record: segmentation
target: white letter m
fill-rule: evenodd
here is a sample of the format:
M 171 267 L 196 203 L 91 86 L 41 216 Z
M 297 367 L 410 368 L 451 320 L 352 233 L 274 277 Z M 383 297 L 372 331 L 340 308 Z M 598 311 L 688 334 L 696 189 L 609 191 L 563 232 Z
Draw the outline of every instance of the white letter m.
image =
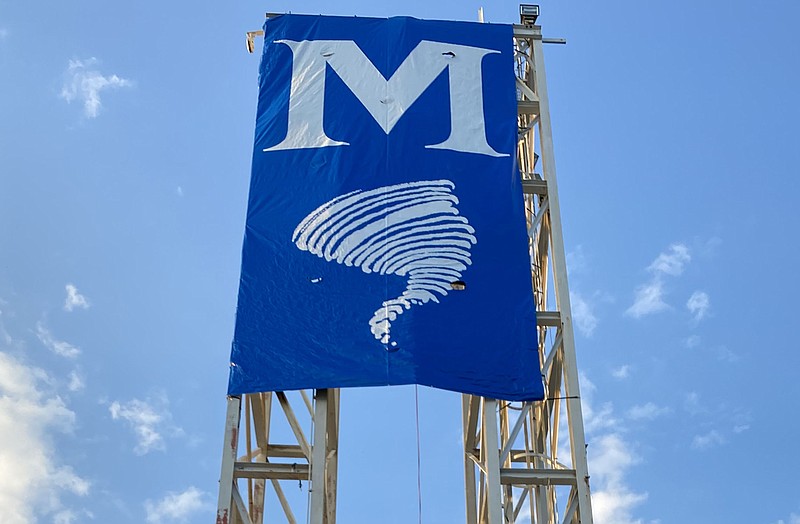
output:
M 451 128 L 449 137 L 441 143 L 426 145 L 425 148 L 442 149 L 500 157 L 510 155 L 497 152 L 487 143 L 484 118 L 481 63 L 485 55 L 500 52 L 496 50 L 440 42 L 422 41 L 417 45 L 388 80 L 381 73 L 353 41 L 323 40 L 276 40 L 291 49 L 293 56 L 287 131 L 285 138 L 276 145 L 263 150 L 270 151 L 350 145 L 346 142 L 334 140 L 327 136 L 323 128 L 326 64 L 330 66 L 388 135 L 400 119 L 435 79 L 447 68 L 449 76 L 450 120 Z

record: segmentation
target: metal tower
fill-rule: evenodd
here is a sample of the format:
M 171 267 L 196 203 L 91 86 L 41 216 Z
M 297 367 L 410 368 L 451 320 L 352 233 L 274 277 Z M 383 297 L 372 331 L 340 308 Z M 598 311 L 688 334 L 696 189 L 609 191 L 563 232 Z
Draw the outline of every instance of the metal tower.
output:
M 523 182 L 532 272 L 532 283 L 537 309 L 540 360 L 546 398 L 542 401 L 514 403 L 462 394 L 466 524 L 542 523 L 593 523 L 585 442 L 556 173 L 543 54 L 543 43 L 564 43 L 560 40 L 542 38 L 541 27 L 534 24 L 539 7 L 522 5 L 522 24 L 514 26 L 514 44 L 517 79 L 519 136 L 518 159 Z M 288 523 L 298 522 L 282 485 L 286 481 L 309 482 L 308 514 L 310 524 L 336 524 L 339 417 L 339 389 L 324 389 L 311 392 L 281 392 L 267 392 L 228 398 L 228 402 L 216 524 L 263 524 L 266 489 L 273 489 Z M 280 419 L 290 427 L 295 439 L 289 443 L 274 443 L 269 428 Z M 302 419 L 312 419 L 313 435 L 304 433 Z M 240 431 L 244 408 L 244 433 Z M 250 44 L 257 31 L 248 35 Z M 541 173 L 534 172 L 540 163 Z

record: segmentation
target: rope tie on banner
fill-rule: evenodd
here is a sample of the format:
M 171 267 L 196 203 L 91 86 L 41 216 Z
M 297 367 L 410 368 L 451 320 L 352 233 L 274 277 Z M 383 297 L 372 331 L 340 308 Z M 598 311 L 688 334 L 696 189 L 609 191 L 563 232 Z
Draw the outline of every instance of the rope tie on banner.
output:
M 419 400 L 418 385 L 415 384 L 415 408 L 416 430 L 417 461 L 417 479 L 418 501 L 418 523 L 422 524 L 422 506 L 421 483 L 421 457 L 420 434 L 419 411 Z

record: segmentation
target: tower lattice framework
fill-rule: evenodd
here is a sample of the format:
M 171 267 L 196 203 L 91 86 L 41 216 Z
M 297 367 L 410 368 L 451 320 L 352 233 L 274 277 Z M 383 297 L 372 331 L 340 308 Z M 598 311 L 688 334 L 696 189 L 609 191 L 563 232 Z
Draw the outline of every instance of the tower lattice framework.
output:
M 556 172 L 544 63 L 541 27 L 537 25 L 515 25 L 514 42 L 517 79 L 519 140 L 517 153 L 523 185 L 531 262 L 533 290 L 536 304 L 541 372 L 545 387 L 545 400 L 530 402 L 510 402 L 462 394 L 466 524 L 578 524 L 593 524 L 585 441 Z M 266 491 L 273 490 L 280 506 L 278 522 L 298 523 L 297 514 L 312 524 L 335 524 L 336 518 L 340 394 L 338 388 L 295 392 L 267 392 L 228 397 L 217 515 L 217 524 L 264 524 Z M 307 505 L 298 508 L 286 495 L 285 482 L 310 482 Z M 279 418 L 289 427 L 294 438 L 290 443 L 275 442 L 270 430 Z M 302 420 L 311 418 L 313 430 L 309 436 L 304 430 Z

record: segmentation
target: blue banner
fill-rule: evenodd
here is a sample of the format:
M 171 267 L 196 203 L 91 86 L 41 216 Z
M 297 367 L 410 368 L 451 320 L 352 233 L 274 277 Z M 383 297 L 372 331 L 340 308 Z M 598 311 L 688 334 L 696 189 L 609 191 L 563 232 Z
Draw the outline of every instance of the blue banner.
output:
M 403 17 L 383 19 L 282 15 L 266 22 L 252 171 L 228 394 L 294 389 L 417 384 L 508 400 L 543 399 L 522 189 L 516 161 L 517 109 L 511 25 L 426 21 Z

